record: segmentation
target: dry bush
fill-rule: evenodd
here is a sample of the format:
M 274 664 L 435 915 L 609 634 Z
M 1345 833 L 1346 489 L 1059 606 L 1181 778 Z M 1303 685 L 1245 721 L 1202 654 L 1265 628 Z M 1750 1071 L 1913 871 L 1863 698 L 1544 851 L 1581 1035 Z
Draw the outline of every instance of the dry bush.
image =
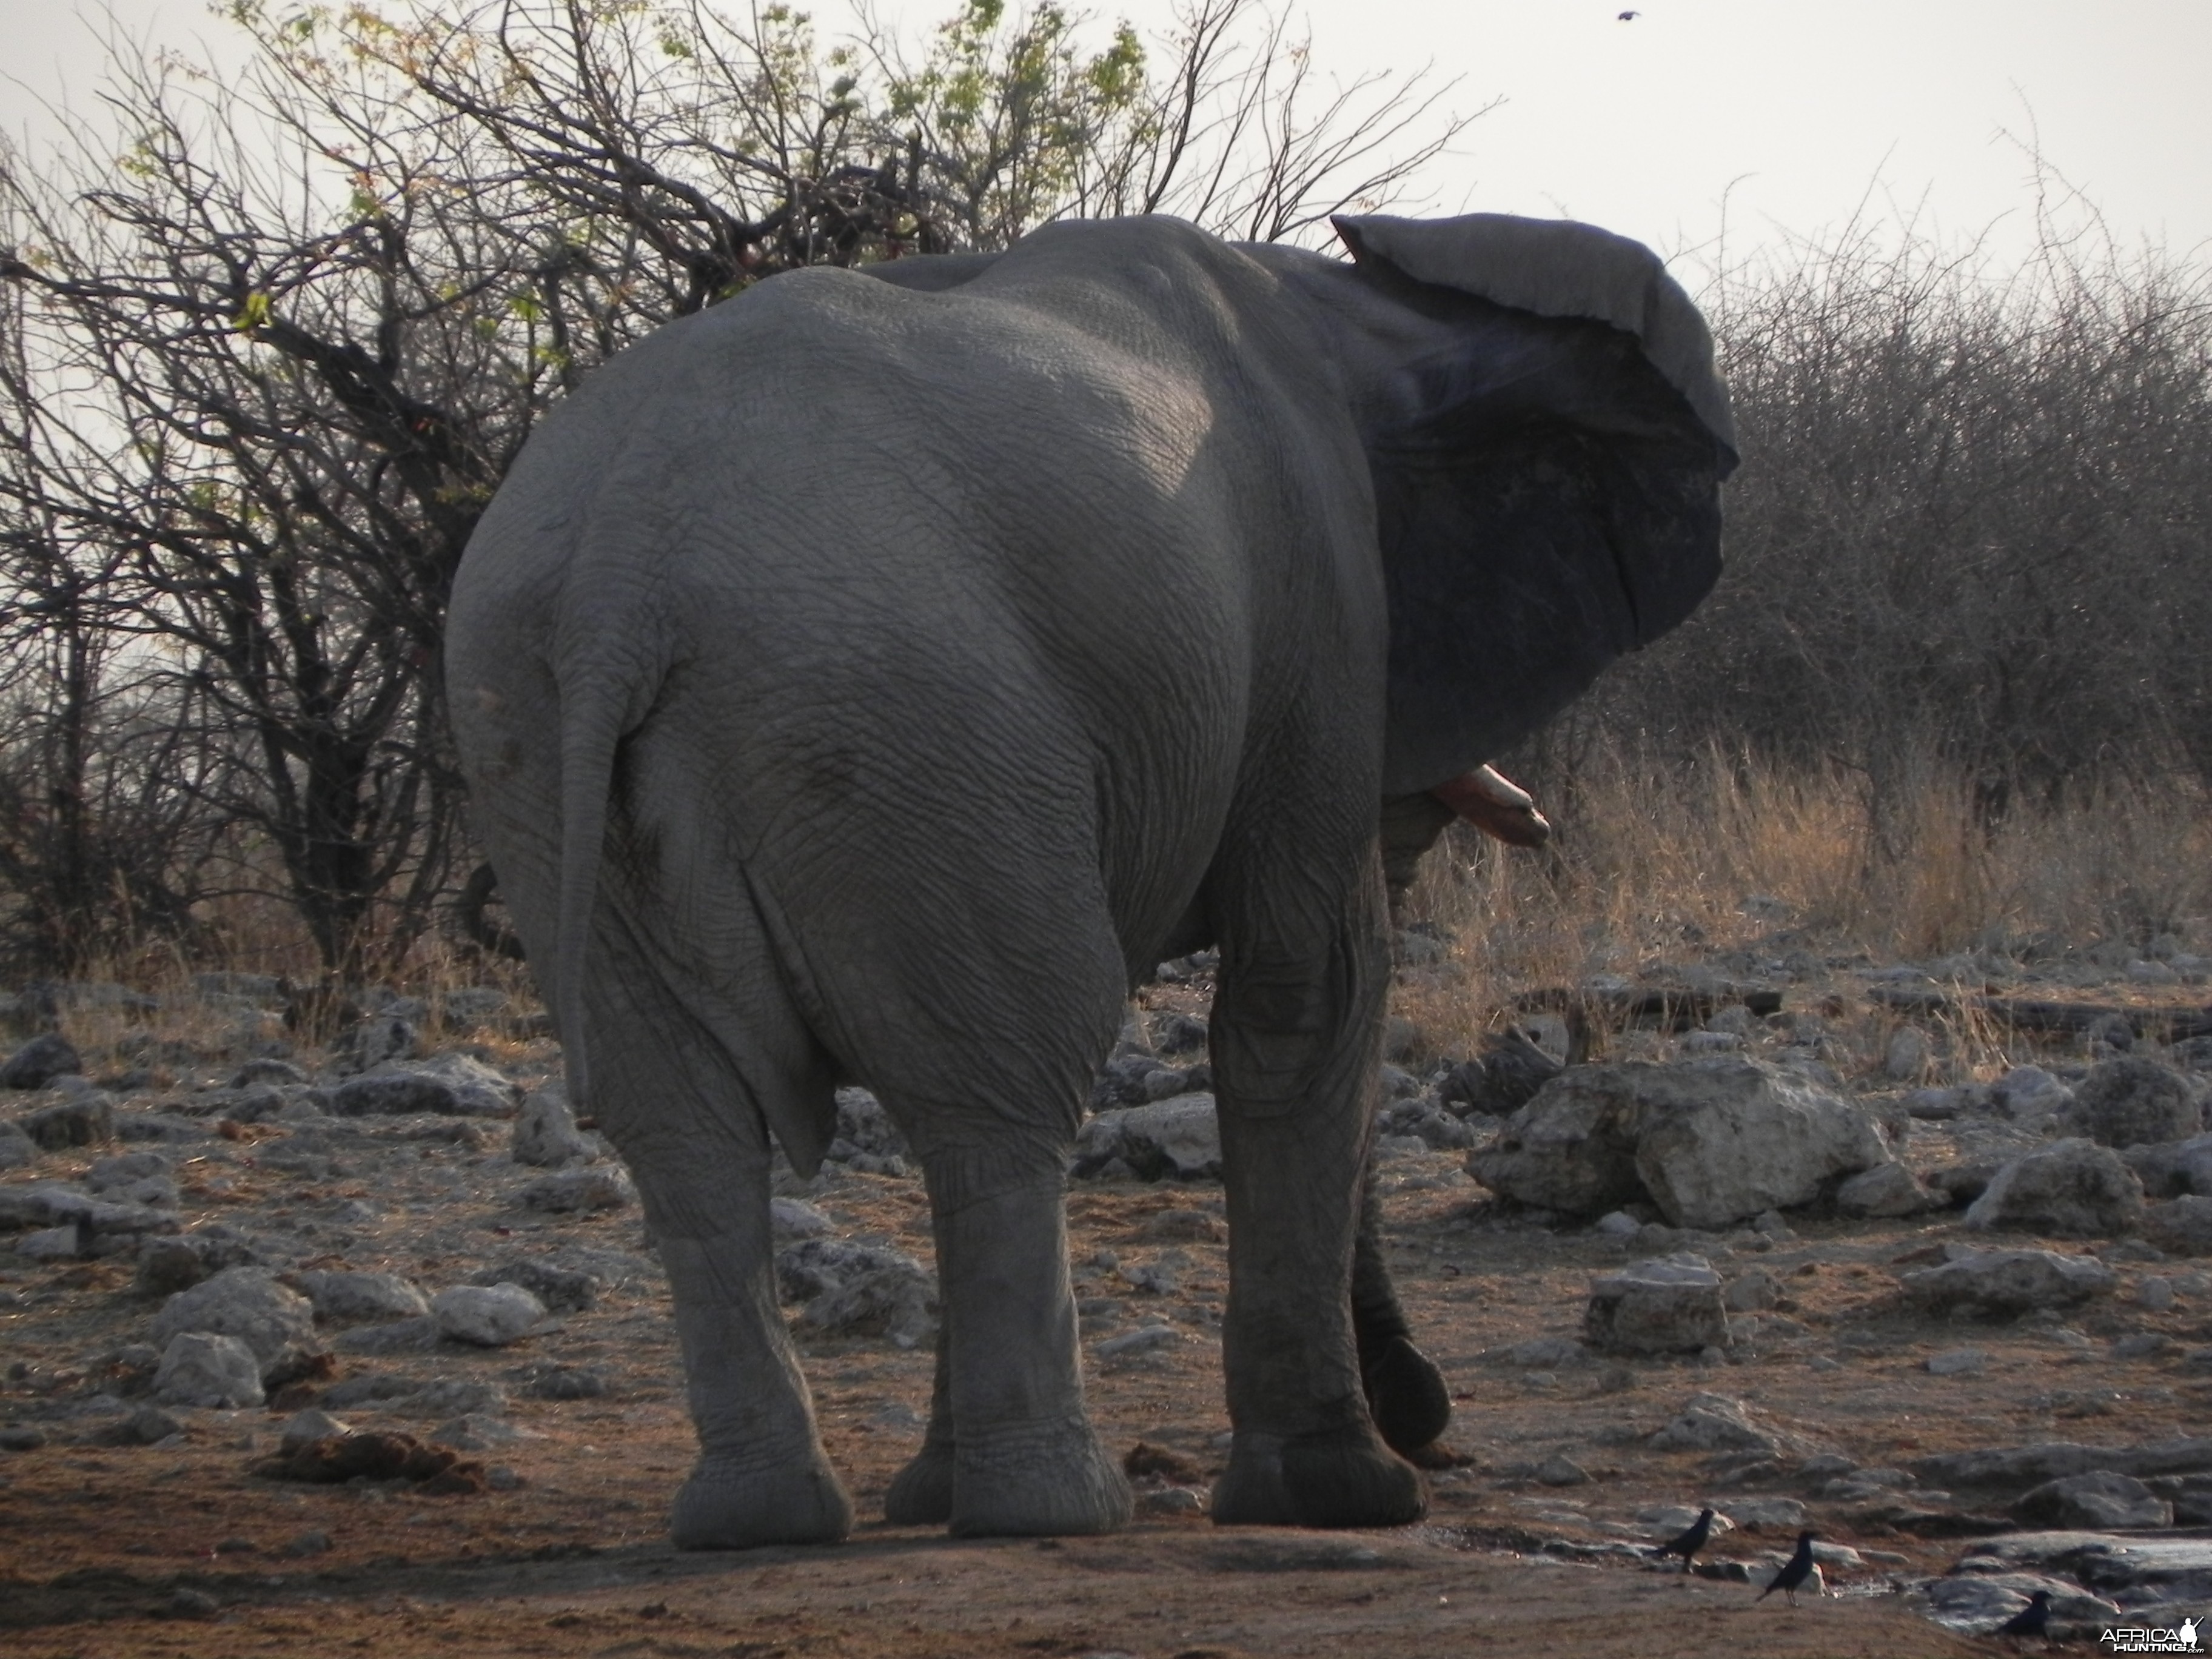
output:
M 1650 745 L 1604 745 L 1581 760 L 1574 789 L 1541 802 L 1557 827 L 1553 844 L 1538 854 L 1509 851 L 1457 825 L 1425 862 L 1407 915 L 1449 932 L 1463 979 L 1401 989 L 1401 1004 L 1441 1046 L 1466 1046 L 1519 992 L 1612 974 L 1627 975 L 1741 951 L 1766 960 L 1792 953 L 1923 961 L 1978 950 L 2035 961 L 2088 952 L 2107 961 L 2140 951 L 2165 934 L 2212 947 L 2212 799 L 2193 782 L 2148 786 L 2120 781 L 2020 806 L 1990 825 L 1959 769 L 1924 753 L 1898 756 L 1898 771 L 1912 781 L 1906 799 L 1875 814 L 1864 772 L 1835 764 L 1798 766 L 1711 744 L 1680 760 Z

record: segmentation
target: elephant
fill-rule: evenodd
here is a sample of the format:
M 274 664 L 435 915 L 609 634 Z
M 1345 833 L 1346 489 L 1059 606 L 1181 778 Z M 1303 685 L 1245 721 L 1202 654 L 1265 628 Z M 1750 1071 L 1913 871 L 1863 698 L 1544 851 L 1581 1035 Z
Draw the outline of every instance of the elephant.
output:
M 663 327 L 600 365 L 530 438 L 473 535 L 453 586 L 443 672 L 475 821 L 563 1043 L 570 1089 L 631 1166 L 671 1287 L 699 1455 L 671 1511 L 679 1547 L 838 1540 L 854 1523 L 775 1297 L 768 1203 L 775 1150 L 811 1175 L 834 1129 L 833 1089 L 866 1084 L 913 1144 L 927 1192 L 943 1310 L 927 1430 L 885 1500 L 887 1519 L 969 1534 L 1081 1534 L 1124 1524 L 1132 1497 L 1087 1416 L 1063 1210 L 1066 1164 L 1090 1086 L 1155 964 L 1211 945 L 1220 957 L 1209 1043 L 1224 1157 L 1231 1276 L 1221 1337 L 1231 1448 L 1211 1501 L 1215 1522 L 1381 1527 L 1425 1513 L 1425 1480 L 1406 1456 L 1443 1429 L 1450 1398 L 1391 1291 L 1365 1187 L 1389 968 L 1385 890 L 1472 793 L 1517 813 L 1478 773 L 1583 690 L 1606 664 L 1680 623 L 1718 575 L 1721 483 L 1737 461 L 1728 398 L 1698 309 L 1643 246 L 1588 226 L 1486 215 L 1427 221 L 1370 214 L 1334 222 L 1351 257 L 1221 240 L 1168 216 L 1049 223 L 1001 252 L 790 271 Z

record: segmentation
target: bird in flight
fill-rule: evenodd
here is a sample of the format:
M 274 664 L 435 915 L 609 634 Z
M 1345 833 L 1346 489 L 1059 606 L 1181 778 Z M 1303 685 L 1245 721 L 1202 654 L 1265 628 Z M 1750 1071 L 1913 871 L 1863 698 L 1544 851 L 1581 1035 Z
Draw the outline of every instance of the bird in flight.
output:
M 1796 1590 L 1806 1583 L 1814 1568 L 1813 1545 L 1816 1535 L 1810 1529 L 1800 1532 L 1795 1553 L 1781 1568 L 1758 1599 L 1762 1601 L 1777 1589 L 1784 1593 L 1786 1601 L 1794 1607 Z
M 1684 1560 L 1683 1571 L 1686 1575 L 1690 1571 L 1693 1558 L 1708 1542 L 1716 1511 L 1711 1506 L 1701 1510 L 1695 1522 L 1676 1537 L 1654 1549 L 1651 1553 L 1661 1559 L 1671 1554 L 1680 1554 Z
M 1620 11 L 1617 15 L 1617 21 L 1625 22 L 1632 21 L 1641 15 L 1640 11 L 1630 9 Z

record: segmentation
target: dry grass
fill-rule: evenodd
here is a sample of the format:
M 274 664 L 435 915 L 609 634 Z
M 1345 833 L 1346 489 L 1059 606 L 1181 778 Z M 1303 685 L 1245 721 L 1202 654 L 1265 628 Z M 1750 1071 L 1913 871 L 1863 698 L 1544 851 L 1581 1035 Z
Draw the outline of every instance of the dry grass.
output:
M 1978 951 L 2034 961 L 2093 952 L 2100 961 L 2140 952 L 2163 934 L 2212 950 L 2212 802 L 2196 791 L 2112 783 L 2048 807 L 2017 807 L 1994 826 L 1978 823 L 1970 781 L 1934 763 L 1903 768 L 1910 785 L 1877 801 L 1863 775 L 1844 769 L 1790 769 L 1713 748 L 1683 763 L 1617 748 L 1578 769 L 1572 788 L 1540 802 L 1555 823 L 1554 843 L 1540 854 L 1509 851 L 1458 825 L 1427 859 L 1408 911 L 1449 931 L 1463 976 L 1454 985 L 1415 985 L 1401 994 L 1404 1009 L 1444 1042 L 1471 1040 L 1518 991 L 1752 949 L 1763 957 L 1864 955 L 1876 962 L 1927 961 Z M 1953 1049 L 2000 1051 L 1993 1033 L 1952 1032 Z

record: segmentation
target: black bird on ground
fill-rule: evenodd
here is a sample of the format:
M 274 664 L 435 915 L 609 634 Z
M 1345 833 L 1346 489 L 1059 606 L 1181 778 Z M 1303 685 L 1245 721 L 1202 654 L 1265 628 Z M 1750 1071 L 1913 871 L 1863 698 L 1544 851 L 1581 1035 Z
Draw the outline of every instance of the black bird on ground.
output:
M 1716 1510 L 1708 1507 L 1701 1510 L 1695 1522 L 1677 1536 L 1650 1552 L 1656 1558 L 1662 1559 L 1672 1554 L 1679 1554 L 1683 1558 L 1685 1575 L 1690 1571 L 1693 1558 L 1708 1542 Z
M 2033 1593 L 2028 1606 L 2014 1614 L 1992 1633 L 1997 1635 L 2014 1637 L 2044 1637 L 2047 1632 L 2051 1593 L 2043 1589 Z
M 1813 1546 L 1815 1535 L 1811 1530 L 1800 1532 L 1794 1554 L 1781 1568 L 1758 1599 L 1762 1601 L 1777 1590 L 1782 1591 L 1789 1603 L 1794 1607 L 1796 1590 L 1806 1583 L 1814 1568 Z

